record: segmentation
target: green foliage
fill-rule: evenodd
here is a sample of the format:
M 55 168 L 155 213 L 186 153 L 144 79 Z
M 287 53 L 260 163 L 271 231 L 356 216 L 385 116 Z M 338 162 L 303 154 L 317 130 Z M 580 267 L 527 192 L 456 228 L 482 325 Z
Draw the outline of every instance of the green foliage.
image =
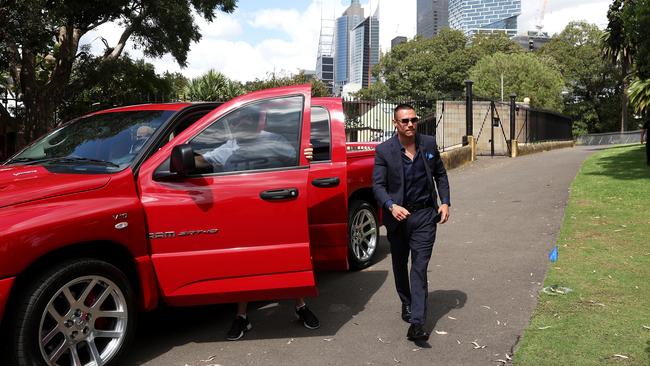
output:
M 268 74 L 266 79 L 260 79 L 258 78 L 253 81 L 245 82 L 244 89 L 248 92 L 271 88 L 286 86 L 306 84 L 311 84 L 312 90 L 312 96 L 317 97 L 323 97 L 330 96 L 330 94 L 325 83 L 319 80 L 306 75 L 301 71 L 300 73 L 289 76 L 279 76 L 274 72 Z
M 514 42 L 504 33 L 477 33 L 472 39 L 470 47 L 470 50 L 475 61 L 477 61 L 486 56 L 499 52 L 506 54 L 516 54 L 523 53 L 524 51 L 521 46 Z
M 0 34 L 0 72 L 7 72 L 11 77 L 14 90 L 23 100 L 26 113 L 19 131 L 19 145 L 23 145 L 52 127 L 53 117 L 63 97 L 61 91 L 68 87 L 75 61 L 78 57 L 80 39 L 85 34 L 108 22 L 113 22 L 121 27 L 122 34 L 117 44 L 110 46 L 106 43 L 105 54 L 100 58 L 103 63 L 117 62 L 127 42 L 131 42 L 148 56 L 157 57 L 170 53 L 181 66 L 185 66 L 190 45 L 201 38 L 196 15 L 208 21 L 213 20 L 217 11 L 232 12 L 236 6 L 236 0 L 115 0 L 97 1 L 75 0 L 58 1 L 46 0 L 5 0 L 0 7 L 0 23 L 2 27 Z M 0 105 L 0 114 L 6 115 L 4 108 Z
M 574 135 L 589 133 L 613 131 L 617 129 L 617 117 L 620 113 L 620 105 L 616 104 L 621 97 L 621 90 L 618 86 L 620 78 L 620 72 L 617 68 L 602 57 L 603 33 L 596 25 L 583 22 L 570 22 L 562 32 L 554 36 L 539 52 L 540 57 L 552 59 L 553 64 L 562 74 L 565 80 L 566 87 L 564 100 L 566 113 L 574 119 Z
M 634 106 L 636 111 L 640 113 L 649 110 L 650 106 L 650 79 L 643 80 L 637 79 L 632 82 L 628 90 L 630 100 Z
M 530 97 L 532 107 L 559 111 L 563 108 L 561 94 L 564 82 L 559 72 L 541 62 L 536 55 L 529 53 L 518 53 L 509 55 L 502 53 L 497 53 L 483 58 L 470 70 L 470 77 L 474 82 L 474 88 L 477 95 L 492 98 L 500 98 L 501 92 L 501 75 L 503 75 L 504 91 L 516 93 L 521 98 Z
M 418 38 L 398 45 L 385 55 L 375 67 L 373 73 L 377 79 L 384 79 L 385 88 L 380 90 L 385 93 L 385 99 L 398 100 L 431 100 L 436 99 L 443 95 L 463 93 L 464 87 L 464 81 L 467 77 L 469 68 L 474 64 L 474 58 L 471 51 L 467 46 L 467 39 L 462 31 L 445 29 L 436 36 L 430 39 Z
M 211 69 L 209 72 L 199 77 L 192 79 L 187 86 L 186 93 L 189 100 L 196 101 L 226 101 L 244 93 L 244 90 L 242 86 L 239 82 L 231 80 L 221 73 Z
M 179 74 L 173 78 L 157 75 L 153 65 L 142 60 L 133 60 L 126 54 L 111 63 L 103 63 L 100 57 L 86 55 L 75 64 L 72 75 L 70 84 L 63 93 L 63 102 L 58 111 L 60 119 L 65 120 L 87 113 L 91 110 L 132 103 L 139 103 L 145 101 L 152 101 L 166 102 L 175 99 L 177 95 L 174 82 L 179 82 Z
M 379 81 L 374 85 L 357 93 L 356 96 L 368 99 L 413 100 L 430 100 L 437 99 L 443 96 L 457 96 L 463 93 L 465 86 L 464 81 L 468 78 L 470 68 L 480 59 L 485 56 L 500 52 L 507 54 L 518 54 L 524 51 L 504 34 L 479 34 L 474 36 L 470 43 L 466 37 L 461 31 L 446 29 L 431 39 L 418 38 L 396 46 L 386 55 L 374 69 L 373 73 Z
M 650 28 L 650 0 L 644 0 L 628 1 L 616 0 L 610 7 L 608 14 L 609 21 L 607 37 L 606 36 L 607 45 L 605 49 L 610 56 L 618 56 L 625 51 L 630 64 L 634 67 L 631 71 L 633 77 L 632 82 L 627 90 L 630 96 L 632 105 L 637 112 L 645 112 L 650 104 L 650 95 L 648 91 L 650 76 L 650 37 L 646 34 Z
M 167 71 L 163 73 L 163 77 L 170 86 L 172 95 L 183 96 L 190 81 L 182 74 L 177 72 L 171 73 Z

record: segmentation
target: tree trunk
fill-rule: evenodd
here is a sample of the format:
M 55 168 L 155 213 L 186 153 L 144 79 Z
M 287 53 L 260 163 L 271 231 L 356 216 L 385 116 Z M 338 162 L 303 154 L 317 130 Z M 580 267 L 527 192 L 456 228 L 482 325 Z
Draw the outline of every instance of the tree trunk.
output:
M 629 66 L 627 61 L 624 57 L 622 64 L 622 72 L 623 78 L 622 83 L 621 118 L 621 127 L 620 132 L 624 133 L 627 126 L 628 120 L 628 110 L 629 98 L 627 92 L 628 86 L 628 80 L 627 76 Z
M 22 90 L 25 113 L 23 125 L 18 128 L 17 148 L 19 149 L 46 133 L 56 125 L 56 111 L 63 98 L 63 93 L 61 92 L 69 81 L 76 52 L 78 48 L 78 41 L 84 33 L 69 26 L 60 28 L 58 38 L 59 54 L 54 63 L 54 69 L 45 83 L 36 79 L 36 56 L 25 48 L 22 53 L 22 62 L 20 76 L 20 85 Z

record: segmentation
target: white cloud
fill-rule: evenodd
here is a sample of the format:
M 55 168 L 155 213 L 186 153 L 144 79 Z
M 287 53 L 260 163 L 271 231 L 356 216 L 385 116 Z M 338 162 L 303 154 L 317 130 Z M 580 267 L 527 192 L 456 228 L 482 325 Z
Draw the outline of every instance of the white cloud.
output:
M 243 29 L 239 20 L 234 15 L 228 14 L 219 14 L 212 22 L 208 22 L 203 18 L 194 16 L 201 31 L 202 35 L 202 39 L 210 38 L 219 39 L 228 39 L 240 37 L 243 33 Z
M 585 21 L 596 24 L 603 30 L 607 25 L 607 11 L 611 1 L 603 0 L 594 1 L 590 0 L 554 1 L 548 0 L 543 19 L 543 31 L 547 32 L 551 35 L 562 31 L 570 21 Z M 543 0 L 522 0 L 522 13 L 518 20 L 520 33 L 524 33 L 529 30 L 535 30 L 538 23 Z

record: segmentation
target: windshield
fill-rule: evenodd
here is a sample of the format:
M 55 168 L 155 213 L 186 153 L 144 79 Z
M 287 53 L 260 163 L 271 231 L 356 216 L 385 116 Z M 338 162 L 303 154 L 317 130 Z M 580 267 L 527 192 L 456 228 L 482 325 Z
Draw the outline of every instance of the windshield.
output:
M 113 112 L 83 117 L 45 136 L 7 162 L 7 164 L 36 165 L 42 165 L 53 171 L 75 173 L 109 173 L 119 171 L 130 165 L 137 154 L 155 132 L 175 111 L 147 111 Z

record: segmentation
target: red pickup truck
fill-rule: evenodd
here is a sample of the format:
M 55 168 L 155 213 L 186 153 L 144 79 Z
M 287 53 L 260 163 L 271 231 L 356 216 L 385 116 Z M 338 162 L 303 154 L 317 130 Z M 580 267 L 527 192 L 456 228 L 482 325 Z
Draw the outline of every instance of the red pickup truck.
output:
M 71 122 L 41 138 L 0 166 L 0 316 L 3 350 L 12 365 L 103 365 L 115 362 L 133 336 L 137 311 L 154 309 L 160 301 L 175 306 L 311 296 L 317 294 L 313 269 L 344 270 L 368 266 L 378 243 L 378 211 L 371 192 L 372 146 L 355 146 L 346 143 L 341 99 L 311 98 L 309 85 L 264 90 L 244 95 L 223 104 L 152 104 L 117 108 L 93 113 Z M 242 117 L 254 116 L 255 133 L 262 137 L 253 150 L 235 138 Z M 312 143 L 315 155 L 310 163 L 301 151 Z M 274 156 L 279 150 L 293 152 L 292 158 Z M 199 157 L 211 165 L 199 167 Z

